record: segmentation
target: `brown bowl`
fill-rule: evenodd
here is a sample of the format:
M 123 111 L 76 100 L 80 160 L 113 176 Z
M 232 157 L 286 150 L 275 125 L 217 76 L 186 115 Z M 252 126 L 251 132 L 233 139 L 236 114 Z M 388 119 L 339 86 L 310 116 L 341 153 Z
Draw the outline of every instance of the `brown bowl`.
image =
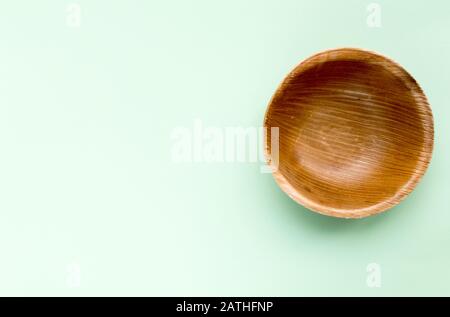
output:
M 273 176 L 281 188 L 295 201 L 312 210 L 326 215 L 347 218 L 360 218 L 379 213 L 396 205 L 412 191 L 426 170 L 432 155 L 434 130 L 432 113 L 424 93 L 411 75 L 395 62 L 383 56 L 365 50 L 344 48 L 326 51 L 315 55 L 300 63 L 283 81 L 273 96 L 266 112 L 264 123 L 267 133 L 265 145 L 266 158 L 273 171 Z M 277 147 L 271 141 L 271 127 L 278 127 L 279 137 Z

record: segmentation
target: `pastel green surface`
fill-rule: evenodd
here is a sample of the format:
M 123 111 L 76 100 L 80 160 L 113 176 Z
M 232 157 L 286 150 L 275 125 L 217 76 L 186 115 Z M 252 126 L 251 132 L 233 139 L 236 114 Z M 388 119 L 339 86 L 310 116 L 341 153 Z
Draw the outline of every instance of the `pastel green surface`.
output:
M 382 28 L 371 28 L 366 25 L 368 1 L 197 1 L 133 1 L 79 0 L 82 10 L 80 29 L 66 26 L 66 7 L 70 2 L 51 0 L 34 1 L 16 0 L 2 4 L 0 12 L 0 163 L 0 295 L 155 295 L 263 296 L 346 295 L 376 296 L 389 295 L 450 295 L 450 146 L 449 142 L 450 94 L 450 1 L 378 1 L 382 10 Z M 176 126 L 192 127 L 195 118 L 210 126 L 261 126 L 267 103 L 283 76 L 299 62 L 318 51 L 343 46 L 359 47 L 383 53 L 403 65 L 419 82 L 429 99 L 435 119 L 435 146 L 431 166 L 420 184 L 405 201 L 387 213 L 361 220 L 334 219 L 310 212 L 292 201 L 279 189 L 269 174 L 261 174 L 257 163 L 213 164 L 175 164 L 171 159 L 171 133 Z M 366 266 L 372 262 L 380 264 L 382 285 L 378 288 L 368 288 Z M 81 271 L 79 287 L 69 287 L 67 266 L 76 263 Z

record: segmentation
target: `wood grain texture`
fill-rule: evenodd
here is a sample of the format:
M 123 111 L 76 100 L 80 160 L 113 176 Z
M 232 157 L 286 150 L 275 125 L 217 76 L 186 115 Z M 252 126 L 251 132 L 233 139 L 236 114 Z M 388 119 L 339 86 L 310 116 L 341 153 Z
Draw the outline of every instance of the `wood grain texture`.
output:
M 424 93 L 411 75 L 394 61 L 375 53 L 358 49 L 344 48 L 322 52 L 309 58 L 297 66 L 280 85 L 271 100 L 265 115 L 264 125 L 267 129 L 265 151 L 268 164 L 273 165 L 270 137 L 270 127 L 279 127 L 279 164 L 273 175 L 280 187 L 294 200 L 312 210 L 326 215 L 347 218 L 359 218 L 382 212 L 396 205 L 412 191 L 426 170 L 432 155 L 434 131 L 432 113 Z

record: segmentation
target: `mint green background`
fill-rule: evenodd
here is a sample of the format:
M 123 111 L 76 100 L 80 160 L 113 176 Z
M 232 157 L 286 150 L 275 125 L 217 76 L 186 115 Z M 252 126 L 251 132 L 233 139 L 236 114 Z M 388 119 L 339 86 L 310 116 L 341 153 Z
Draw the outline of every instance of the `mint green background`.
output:
M 450 6 L 448 1 L 379 1 L 382 7 L 382 28 L 367 28 L 367 1 L 133 1 L 79 0 L 82 7 L 82 28 L 72 29 L 65 25 L 67 2 L 54 0 L 28 1 L 4 1 L 0 8 L 0 253 L 0 295 L 158 295 L 263 296 L 348 295 L 374 296 L 389 295 L 450 295 L 450 192 L 449 107 L 450 91 Z M 351 45 L 377 51 L 398 61 L 418 80 L 430 100 L 435 118 L 435 146 L 432 163 L 425 177 L 408 199 L 387 213 L 361 220 L 334 219 L 309 212 L 282 193 L 269 174 L 259 174 L 259 164 L 174 164 L 171 160 L 171 130 L 178 126 L 192 127 L 195 117 L 212 126 L 260 126 L 268 100 L 284 76 L 296 63 L 320 50 Z M 371 261 L 382 265 L 382 288 L 367 288 L 366 267 Z M 71 263 L 81 264 L 81 288 L 68 288 L 66 266 Z

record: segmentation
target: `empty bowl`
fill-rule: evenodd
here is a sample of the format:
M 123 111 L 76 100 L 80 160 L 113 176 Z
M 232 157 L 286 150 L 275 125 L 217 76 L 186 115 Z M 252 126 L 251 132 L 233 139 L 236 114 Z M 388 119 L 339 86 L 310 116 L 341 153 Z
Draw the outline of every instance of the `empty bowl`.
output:
M 295 201 L 312 210 L 325 215 L 346 218 L 360 218 L 379 213 L 396 205 L 412 191 L 426 170 L 432 156 L 434 130 L 432 113 L 424 93 L 411 75 L 397 63 L 379 54 L 359 49 L 344 48 L 325 51 L 308 58 L 293 69 L 277 89 L 266 111 L 264 125 L 266 129 L 265 148 L 266 159 L 279 186 Z M 278 128 L 278 138 L 273 138 L 271 128 Z

